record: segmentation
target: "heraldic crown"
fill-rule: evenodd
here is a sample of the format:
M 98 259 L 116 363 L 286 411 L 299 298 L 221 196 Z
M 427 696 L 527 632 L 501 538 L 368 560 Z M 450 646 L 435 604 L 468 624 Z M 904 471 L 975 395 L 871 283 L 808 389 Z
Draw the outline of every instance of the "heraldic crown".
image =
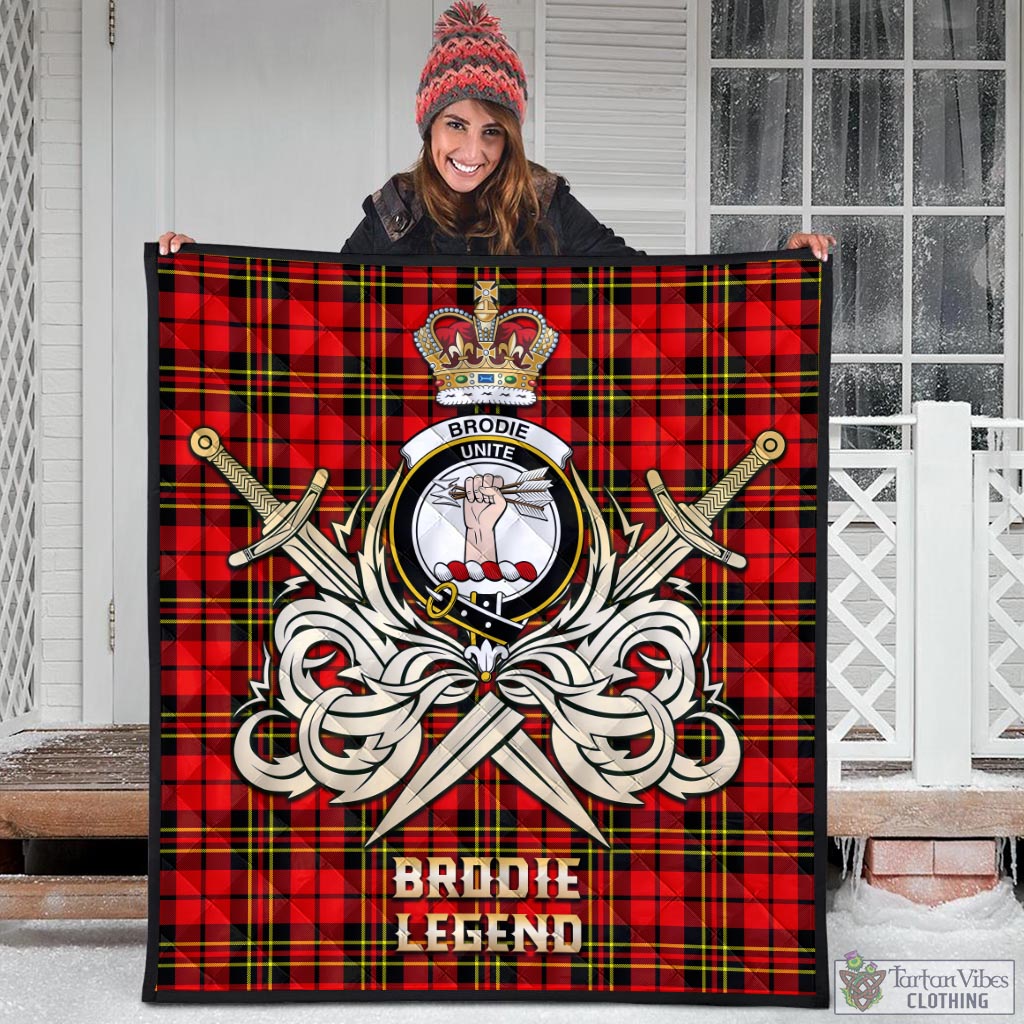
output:
M 537 380 L 541 369 L 556 347 L 558 336 L 539 311 L 521 307 L 499 314 L 497 280 L 475 282 L 473 317 L 456 307 L 444 307 L 434 311 L 414 335 L 416 345 L 430 367 L 438 388 L 437 399 L 440 405 L 486 404 L 526 406 L 535 403 Z

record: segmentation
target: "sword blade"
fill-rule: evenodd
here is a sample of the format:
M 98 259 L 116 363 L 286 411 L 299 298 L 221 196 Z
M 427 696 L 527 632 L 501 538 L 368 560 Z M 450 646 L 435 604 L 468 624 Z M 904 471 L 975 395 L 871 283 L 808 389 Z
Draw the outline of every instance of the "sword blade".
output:
M 508 740 L 524 720 L 524 716 L 505 704 L 493 693 L 488 693 L 455 725 L 426 758 L 364 845 L 369 846 L 403 821 L 429 804 L 458 782 L 478 764 Z
M 559 774 L 530 736 L 520 730 L 514 733 L 503 746 L 498 747 L 490 756 L 501 767 L 520 785 L 571 823 L 581 829 L 605 847 L 610 847 L 608 842 L 570 788 L 568 784 Z
M 625 559 L 619 571 L 613 596 L 614 600 L 622 600 L 657 586 L 691 551 L 702 549 L 735 568 L 743 568 L 747 561 L 714 543 L 710 546 L 700 543 L 702 539 L 694 534 L 692 545 L 671 525 L 664 523 Z M 711 535 L 711 524 L 756 474 L 767 465 L 781 457 L 786 448 L 784 436 L 773 430 L 767 430 L 758 435 L 750 451 L 693 505 L 678 506 L 687 510 L 689 516 Z M 660 508 L 659 491 L 671 502 L 671 498 L 656 469 L 648 472 L 648 484 Z
M 322 533 L 311 524 L 307 522 L 295 536 L 283 544 L 282 548 L 296 564 L 319 588 L 342 596 L 354 598 L 360 595 L 356 571 L 352 562 Z
M 658 584 L 674 570 L 693 550 L 693 546 L 683 540 L 671 526 L 662 523 L 652 535 L 625 560 L 614 585 L 612 597 L 614 601 L 622 601 Z

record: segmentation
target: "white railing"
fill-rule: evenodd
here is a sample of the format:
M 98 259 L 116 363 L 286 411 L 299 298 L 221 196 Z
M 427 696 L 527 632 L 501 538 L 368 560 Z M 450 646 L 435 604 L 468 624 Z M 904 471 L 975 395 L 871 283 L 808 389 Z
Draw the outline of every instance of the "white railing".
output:
M 4 3 L 0 27 L 0 161 L 5 171 L 0 193 L 0 734 L 22 727 L 38 715 L 38 515 L 37 405 L 39 352 L 37 347 L 36 284 L 36 143 L 38 128 L 36 121 L 38 48 L 35 22 L 37 5 L 31 0 Z
M 979 596 L 974 609 L 974 697 L 972 713 L 973 751 L 979 755 L 1024 757 L 1024 494 L 1022 490 L 1024 455 L 1019 440 L 1024 420 L 998 421 L 975 419 L 974 425 L 988 430 L 988 450 L 974 454 L 974 594 Z
M 913 672 L 914 615 L 913 610 L 913 546 L 905 541 L 912 536 L 913 496 L 913 457 L 910 451 L 870 450 L 831 450 L 831 495 L 828 534 L 829 545 L 828 646 L 827 673 L 830 756 L 836 749 L 847 760 L 912 758 L 912 689 L 904 684 Z
M 1024 455 L 1020 443 L 1024 421 L 971 417 L 967 403 L 916 403 L 912 417 L 838 417 L 831 421 L 831 498 L 829 512 L 828 776 L 836 781 L 842 761 L 891 760 L 908 762 L 921 785 L 968 783 L 974 756 L 1024 757 Z M 843 426 L 912 427 L 912 448 L 901 450 L 844 450 L 840 435 Z M 972 431 L 987 430 L 987 450 L 972 451 Z

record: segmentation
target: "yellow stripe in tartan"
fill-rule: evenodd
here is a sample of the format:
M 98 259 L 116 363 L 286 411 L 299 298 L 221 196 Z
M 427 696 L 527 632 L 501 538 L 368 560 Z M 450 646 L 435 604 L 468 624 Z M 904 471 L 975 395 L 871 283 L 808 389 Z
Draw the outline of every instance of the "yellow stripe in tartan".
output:
M 322 290 L 353 285 L 353 281 L 345 277 L 332 282 L 317 278 L 281 274 L 264 276 L 264 280 L 274 283 L 289 284 L 318 284 Z M 633 290 L 675 288 L 699 288 L 703 284 L 695 275 L 677 280 L 669 278 L 647 281 L 641 280 L 625 285 Z M 160 267 L 157 274 L 171 276 L 183 276 L 198 280 L 247 280 L 243 275 L 208 271 L 198 273 L 194 270 Z M 768 278 L 737 278 L 731 283 L 747 285 L 766 284 L 800 284 L 809 280 L 820 282 L 820 276 L 800 272 L 788 278 L 778 274 Z M 539 283 L 540 292 L 573 290 L 579 284 L 570 276 L 563 280 L 547 280 Z M 446 278 L 435 270 L 431 279 L 437 287 L 455 287 L 461 282 L 459 277 Z M 420 279 L 400 280 L 388 283 L 391 288 L 423 288 Z M 353 271 L 358 266 L 364 283 L 366 269 L 375 267 L 375 264 L 348 264 Z M 368 289 L 381 286 L 388 264 L 379 267 L 382 277 L 380 282 L 364 286 Z M 769 265 L 794 262 L 788 261 L 764 260 Z M 703 265 L 705 282 L 708 266 L 728 267 L 722 264 L 712 265 Z M 322 266 L 341 265 L 323 262 Z M 587 269 L 592 276 L 594 267 Z M 463 274 L 471 268 L 462 268 Z M 695 270 L 701 265 L 691 266 Z
M 179 604 L 195 604 L 200 603 L 205 605 L 210 603 L 210 598 L 198 597 L 170 598 L 164 598 L 160 603 L 170 605 Z M 794 598 L 783 600 L 779 599 L 774 602 L 775 605 L 803 605 L 814 606 L 816 602 L 814 598 Z M 218 597 L 215 603 L 228 605 L 245 602 L 245 598 Z M 722 600 L 721 605 L 741 605 L 747 603 L 743 599 L 737 599 Z
M 180 713 L 165 711 L 160 713 L 162 718 L 212 718 L 217 717 L 234 718 L 234 712 L 229 711 L 219 712 L 215 711 L 203 712 L 184 712 Z M 769 715 L 749 714 L 744 716 L 744 720 L 770 720 L 774 721 L 793 720 L 800 720 L 812 722 L 816 719 L 814 715 L 785 714 Z M 432 711 L 432 717 L 436 719 L 446 717 L 455 720 L 461 717 L 456 711 Z
M 176 385 L 160 387 L 161 393 L 172 394 L 235 395 L 239 392 L 235 389 L 221 389 L 206 387 L 191 387 Z M 307 388 L 294 389 L 280 388 L 276 389 L 263 387 L 247 390 L 248 396 L 255 394 L 264 398 L 278 397 L 308 399 L 310 394 Z M 705 395 L 696 393 L 667 396 L 664 392 L 648 393 L 630 391 L 630 398 L 637 400 L 650 400 L 675 398 L 681 401 L 705 401 Z M 803 391 L 771 391 L 771 397 L 779 399 L 790 398 L 818 397 L 818 389 Z M 766 393 L 735 388 L 723 389 L 723 395 L 727 401 L 729 392 L 735 397 L 761 397 Z M 331 392 L 320 389 L 317 393 L 318 399 L 341 398 L 347 396 L 345 391 Z M 354 375 L 352 379 L 381 380 L 380 376 L 366 377 Z M 577 382 L 589 382 L 593 378 L 581 376 L 572 379 Z M 594 389 L 591 385 L 589 389 L 590 400 L 593 401 Z M 388 417 L 380 417 L 380 422 L 385 425 Z M 381 443 L 386 445 L 386 436 Z M 587 446 L 592 450 L 594 445 Z
M 273 940 L 273 917 L 275 905 L 275 897 L 273 877 L 274 873 L 274 863 L 275 795 L 268 794 L 267 808 L 269 841 L 267 848 L 267 883 L 266 906 L 268 935 Z M 272 342 L 272 305 L 271 298 L 272 276 L 271 267 L 273 261 L 267 260 L 267 269 L 263 279 L 263 289 L 267 317 L 266 331 L 268 352 Z M 267 984 L 269 989 L 273 989 L 273 962 L 272 957 L 267 966 Z M 248 405 L 248 415 L 252 417 L 252 391 L 250 388 Z M 270 742 L 274 744 L 274 720 L 270 721 Z M 269 466 L 269 459 L 272 455 L 272 444 L 268 456 L 268 469 L 272 479 L 272 470 Z M 272 566 L 267 568 L 273 580 Z M 271 363 L 269 357 L 266 362 Z
M 722 427 L 721 450 L 724 464 L 728 465 L 730 420 L 729 411 L 730 389 L 726 387 L 722 393 L 723 412 L 721 417 Z M 728 374 L 731 355 L 731 347 L 729 343 L 729 273 L 724 284 L 725 297 L 723 319 L 723 369 Z M 724 616 L 721 621 L 722 641 L 719 647 L 721 659 L 721 671 L 723 678 L 727 677 L 728 633 L 732 617 Z M 730 875 L 727 849 L 722 851 L 722 868 L 719 872 L 720 899 L 726 895 L 727 876 Z M 728 549 L 729 544 L 728 527 L 728 517 L 722 517 L 719 527 L 722 545 Z M 728 575 L 723 573 L 720 585 L 720 599 L 727 595 L 729 584 Z M 723 915 L 721 928 L 723 939 L 723 945 L 727 945 L 727 915 Z M 728 974 L 722 980 L 727 991 L 728 985 Z M 702 754 L 705 749 L 703 734 L 701 738 Z M 718 657 L 719 652 L 712 650 L 710 655 Z
M 163 490 L 216 490 L 219 494 L 224 488 L 224 481 L 184 481 L 164 480 L 159 484 Z M 749 483 L 744 488 L 744 493 L 792 491 L 799 492 L 815 489 L 809 484 L 791 484 L 781 483 L 777 485 Z M 650 492 L 647 487 L 638 483 L 613 486 L 609 484 L 601 489 L 620 494 L 636 492 L 648 497 Z M 333 504 L 330 500 L 330 495 L 325 495 L 325 499 L 316 505 L 318 509 L 340 513 L 347 511 L 349 507 L 346 503 Z M 241 501 L 228 505 L 211 503 L 207 498 L 199 502 L 177 507 L 198 508 L 227 508 L 239 506 Z M 657 507 L 652 504 L 633 503 L 623 506 L 624 510 L 642 512 L 655 512 Z M 678 485 L 674 490 L 703 495 L 704 489 L 698 485 Z M 816 508 L 815 504 L 800 506 L 781 505 L 758 505 L 760 510 L 771 509 Z M 729 515 L 737 510 L 727 507 L 721 515 Z M 350 489 L 339 486 L 338 491 Z M 176 507 L 170 503 L 163 507 Z
M 609 335 L 608 351 L 610 376 L 614 379 L 615 327 L 616 320 L 614 268 L 610 268 L 608 276 L 611 294 L 608 313 Z M 608 870 L 608 898 L 607 905 L 609 909 L 615 906 L 614 884 L 616 875 L 615 870 Z M 609 421 L 609 441 L 613 452 L 615 445 L 615 429 L 616 417 L 614 411 Z M 614 964 L 609 966 L 608 985 L 610 991 L 615 991 L 615 971 Z M 609 507 L 606 511 L 606 521 L 609 529 L 614 529 L 614 511 Z M 613 805 L 609 807 L 609 824 L 613 820 L 611 816 Z M 605 829 L 606 839 L 611 833 L 611 829 Z
M 762 952 L 805 954 L 813 955 L 818 951 L 813 947 L 805 947 L 793 945 L 770 946 L 758 945 L 730 945 L 718 947 L 723 951 Z M 292 947 L 311 947 L 315 949 L 324 946 L 334 946 L 343 948 L 350 946 L 361 948 L 362 944 L 354 940 L 296 939 L 274 940 L 273 945 Z M 161 941 L 159 945 L 166 949 L 189 948 L 214 949 L 224 947 L 233 947 L 236 943 L 229 941 L 196 940 L 184 942 Z M 593 940 L 584 940 L 580 945 L 592 950 L 615 949 L 620 944 Z M 697 950 L 703 948 L 700 944 L 658 943 L 659 950 Z M 265 942 L 261 945 L 270 945 Z
M 625 384 L 637 381 L 682 381 L 687 382 L 705 379 L 749 379 L 749 373 L 682 373 L 647 374 L 638 372 L 618 375 L 612 374 L 602 375 L 600 379 L 609 384 Z M 363 381 L 368 380 L 401 383 L 408 383 L 408 375 L 404 373 L 360 373 L 317 370 L 317 381 L 325 379 Z M 245 374 L 245 370 L 231 368 L 182 366 L 169 364 L 160 366 L 161 372 L 181 372 L 201 375 L 210 374 L 220 379 L 237 374 Z M 782 378 L 792 378 L 814 380 L 816 375 L 810 371 L 766 370 L 758 375 L 761 381 L 770 381 Z M 543 377 L 545 381 L 575 381 L 587 379 L 587 375 L 550 373 L 545 371 Z M 296 374 L 291 370 L 264 369 L 259 376 L 264 378 L 280 377 L 291 380 Z M 161 390 L 189 392 L 185 387 L 169 386 Z M 360 334 L 363 342 L 365 330 L 361 323 Z M 428 375 L 424 370 L 423 381 L 429 383 Z M 542 394 L 539 399 L 542 405 L 547 399 Z M 302 391 L 302 396 L 308 397 L 308 391 Z M 431 394 L 425 387 L 424 396 Z M 753 394 L 760 396 L 763 392 L 757 391 Z
M 205 500 L 197 501 L 169 501 L 160 503 L 160 509 L 223 510 L 248 507 L 242 498 L 232 502 L 222 503 Z M 817 508 L 816 503 L 798 504 L 782 503 L 759 504 L 758 511 L 792 512 L 805 510 L 812 511 Z M 649 513 L 656 511 L 651 505 L 625 502 L 619 502 L 624 512 L 640 514 Z M 344 505 L 338 506 L 322 505 L 321 513 L 332 512 L 343 514 L 349 509 Z M 722 513 L 720 521 L 724 522 L 732 515 L 746 515 L 746 509 L 727 509 Z M 696 494 L 701 493 L 698 488 L 691 487 L 674 489 Z M 788 489 L 796 491 L 803 489 L 798 485 L 793 485 Z M 609 488 L 609 492 L 621 492 L 623 488 Z M 610 515 L 614 515 L 614 510 L 609 506 L 605 511 Z
M 424 727 L 424 736 L 428 741 L 436 739 L 441 741 L 445 736 L 447 732 L 439 727 L 442 720 L 454 722 L 458 720 L 458 716 L 451 711 L 445 712 L 431 712 L 430 720 Z M 714 726 L 702 721 L 695 721 L 691 723 L 694 729 L 704 729 L 717 736 L 717 732 Z M 546 739 L 550 734 L 550 722 L 538 722 L 537 734 Z M 199 738 L 203 735 L 203 730 L 189 729 L 184 728 L 176 731 L 183 736 Z M 175 730 L 171 728 L 165 728 L 161 731 L 163 736 L 170 737 Z M 226 729 L 216 732 L 217 736 L 231 735 Z M 219 717 L 230 717 L 227 712 Z M 744 735 L 753 735 L 745 732 Z
M 745 975 L 758 976 L 766 974 L 777 975 L 812 975 L 816 973 L 815 968 L 780 967 L 774 966 L 747 966 L 728 963 L 716 964 L 716 970 Z M 395 956 L 360 956 L 358 962 L 360 967 L 365 969 L 384 965 L 397 966 L 437 966 L 437 957 Z M 161 971 L 202 969 L 242 966 L 246 961 L 197 958 L 185 963 L 164 960 L 160 966 Z M 352 966 L 352 960 L 345 958 L 307 960 L 279 959 L 271 961 L 276 967 L 313 967 L 334 968 Z M 595 965 L 592 960 L 587 962 L 591 971 L 613 965 L 634 971 L 642 969 L 660 971 L 666 967 L 658 962 L 645 962 L 640 960 L 602 961 Z M 550 956 L 545 959 L 545 965 L 551 967 L 580 967 L 580 959 L 557 960 Z M 444 966 L 473 966 L 478 959 L 446 959 Z M 505 961 L 498 955 L 489 954 L 496 967 Z M 501 990 L 500 975 L 496 969 L 494 981 L 495 988 Z M 680 973 L 685 965 L 674 965 L 676 972 Z M 364 980 L 360 987 L 364 991 L 367 987 Z M 510 958 L 509 962 L 517 966 L 518 962 Z M 322 988 L 318 991 L 335 991 L 333 989 Z M 600 990 L 603 986 L 595 985 L 593 989 Z M 702 991 L 719 991 L 716 989 L 702 989 Z M 336 991 L 345 991 L 346 986 Z
M 702 333 L 702 362 L 704 379 L 707 379 L 709 362 L 708 339 L 708 275 L 706 269 L 703 280 L 702 299 L 702 320 L 706 328 Z M 701 449 L 702 453 L 702 485 L 705 491 L 708 489 L 708 461 L 707 457 L 708 443 L 708 396 L 705 390 L 701 409 L 702 431 Z M 706 862 L 702 860 L 700 872 L 701 923 L 707 922 L 707 901 Z M 705 948 L 708 938 L 708 931 L 706 924 L 702 930 L 701 957 L 701 974 L 702 988 L 706 988 L 708 966 Z M 705 560 L 701 560 L 702 583 L 701 592 L 701 607 L 707 607 L 707 569 Z M 704 832 L 707 827 L 707 801 L 701 801 L 701 828 Z M 706 745 L 702 736 L 701 741 L 701 760 L 706 761 Z
M 256 843 L 253 848 L 258 852 L 274 853 L 279 852 L 299 853 L 311 850 L 322 853 L 358 853 L 364 850 L 361 844 L 331 846 L 322 844 L 282 845 L 270 837 L 266 844 Z M 630 852 L 637 854 L 657 854 L 674 853 L 700 857 L 722 859 L 728 854 L 729 850 L 690 850 L 683 848 L 673 850 L 662 847 L 645 848 L 639 846 L 630 848 Z M 237 851 L 232 847 L 190 843 L 181 847 L 171 844 L 161 844 L 161 853 L 217 853 L 227 855 Z M 766 857 L 772 859 L 808 858 L 814 856 L 814 850 L 753 850 L 746 847 L 739 847 L 744 857 Z M 362 883 L 365 892 L 365 858 L 362 870 Z M 712 834 L 717 835 L 723 834 L 714 829 Z M 727 901 L 724 896 L 720 900 L 724 905 Z M 624 830 L 619 830 L 619 835 L 623 834 Z M 812 833 L 808 833 L 808 838 L 812 838 Z
M 603 830 L 606 834 L 632 836 L 655 833 L 661 838 L 677 836 L 684 840 L 694 837 L 755 837 L 767 840 L 787 836 L 812 838 L 815 834 L 812 829 L 794 830 L 774 828 L 770 830 L 721 827 L 709 830 L 696 827 L 686 829 L 622 826 L 614 829 L 610 826 Z M 425 840 L 433 836 L 434 827 L 409 825 L 403 828 L 403 833 L 427 832 L 423 847 L 418 847 L 406 840 L 402 845 L 404 853 L 422 852 L 436 855 L 437 851 Z M 325 832 L 352 832 L 351 826 L 305 826 L 295 825 L 289 827 L 289 832 L 295 834 Z M 544 831 L 554 840 L 563 832 L 567 841 L 578 836 L 578 829 L 551 824 Z M 207 833 L 209 829 L 203 826 L 185 827 L 167 826 L 161 828 L 161 832 L 170 835 L 180 834 Z M 546 842 L 544 856 L 577 849 L 569 842 L 563 848 L 556 843 L 549 850 Z M 449 831 L 476 837 L 476 828 L 453 826 Z M 500 833 L 496 832 L 493 851 L 489 856 L 502 857 Z M 218 834 L 246 831 L 240 826 L 216 828 Z M 366 852 L 362 844 L 351 847 L 338 847 L 342 849 Z M 364 838 L 373 830 L 364 823 L 361 833 Z M 316 845 L 306 843 L 303 849 L 320 849 Z M 680 851 L 690 853 L 689 847 L 679 847 Z M 477 855 L 483 856 L 490 851 L 484 850 Z M 192 849 L 201 849 L 193 845 Z
M 247 621 L 227 616 L 207 616 L 198 617 L 176 616 L 161 617 L 159 622 L 163 625 L 232 624 Z M 816 618 L 801 618 L 793 619 L 774 616 L 770 619 L 766 617 L 756 618 L 749 617 L 735 618 L 731 620 L 734 624 L 756 625 L 770 622 L 776 625 L 785 625 L 794 626 L 815 624 Z M 270 614 L 261 616 L 252 616 L 247 620 L 250 627 L 256 624 L 266 626 L 272 624 L 274 620 Z
M 165 732 L 164 738 L 215 740 L 229 740 L 233 738 L 235 732 L 204 730 L 184 730 Z M 809 725 L 805 733 L 797 732 L 783 736 L 776 732 L 761 734 L 743 731 L 742 735 L 744 739 L 755 741 L 769 741 L 782 742 L 806 739 L 808 735 L 813 735 L 813 727 Z M 437 735 L 436 739 L 443 739 L 443 735 Z M 496 776 L 495 786 L 499 785 L 498 781 Z
M 254 820 L 253 791 L 250 787 L 248 794 L 248 842 L 246 866 L 247 878 L 247 932 L 246 987 L 251 990 L 256 980 L 254 974 L 255 967 L 253 942 L 254 904 L 253 826 Z M 252 290 L 251 259 L 246 258 L 246 336 L 247 368 L 250 361 L 252 333 L 252 312 L 251 308 Z M 251 573 L 248 579 L 248 595 L 251 602 L 252 594 L 252 578 Z M 251 603 L 249 613 L 251 622 Z M 272 698 L 268 696 L 268 703 Z

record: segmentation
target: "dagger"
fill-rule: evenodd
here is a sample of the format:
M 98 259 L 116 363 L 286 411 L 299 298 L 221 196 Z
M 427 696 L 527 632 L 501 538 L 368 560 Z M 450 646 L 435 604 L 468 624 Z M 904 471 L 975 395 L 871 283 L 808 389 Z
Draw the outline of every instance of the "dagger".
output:
M 432 750 L 387 812 L 365 844 L 369 846 L 409 817 L 427 806 L 462 779 L 489 755 L 520 784 L 557 812 L 605 846 L 610 845 L 567 785 L 535 743 L 521 728 L 525 716 L 501 701 L 495 693 L 489 692 L 464 715 Z

